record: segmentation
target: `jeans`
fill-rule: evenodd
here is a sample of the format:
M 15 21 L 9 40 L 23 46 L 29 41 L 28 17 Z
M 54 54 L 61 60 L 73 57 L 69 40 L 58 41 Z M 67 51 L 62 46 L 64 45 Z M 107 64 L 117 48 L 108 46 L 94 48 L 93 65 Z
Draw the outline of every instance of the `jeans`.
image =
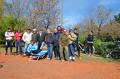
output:
M 27 43 L 25 43 L 24 49 L 24 53 L 28 52 L 27 51 L 27 48 L 29 44 Z
M 49 44 L 47 45 L 48 49 L 48 56 L 51 60 L 53 56 L 53 44 Z
M 9 46 L 10 48 L 10 52 L 12 53 L 13 41 L 14 40 L 6 40 L 6 55 L 8 51 Z
M 59 58 L 60 60 L 60 51 L 59 53 L 60 46 L 58 45 L 57 45 L 53 46 L 53 47 L 55 58 Z
M 68 45 L 69 57 L 75 57 L 75 52 L 73 43 L 72 43 Z
M 17 53 L 21 51 L 20 48 L 20 41 L 16 41 L 16 51 Z
M 87 46 L 87 53 L 90 54 L 90 53 L 93 54 L 93 44 L 92 43 L 88 43 Z

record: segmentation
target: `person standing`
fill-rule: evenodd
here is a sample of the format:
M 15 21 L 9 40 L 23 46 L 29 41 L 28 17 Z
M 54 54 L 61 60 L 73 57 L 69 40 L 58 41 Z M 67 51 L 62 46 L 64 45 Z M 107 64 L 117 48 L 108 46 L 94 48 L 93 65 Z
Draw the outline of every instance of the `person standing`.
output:
M 33 41 L 37 42 L 37 29 L 33 29 L 32 39 L 30 40 L 35 40 Z
M 74 41 L 75 41 L 77 37 L 74 33 L 72 29 L 71 30 L 70 28 L 68 37 L 69 41 L 68 49 L 69 53 L 69 59 L 74 61 L 75 59 L 75 50 L 74 46 L 75 48 Z
M 69 33 L 65 30 L 64 30 L 60 37 L 60 54 L 61 60 L 63 60 L 67 61 L 69 59 L 68 48 L 69 42 L 68 38 L 67 38 Z
M 87 39 L 87 52 L 90 57 L 93 53 L 93 39 L 94 41 L 93 31 L 89 31 L 89 33 Z
M 45 37 L 47 33 L 46 33 L 44 29 L 40 29 L 38 33 L 37 34 L 38 47 L 38 52 L 40 50 L 43 42 L 45 42 Z
M 48 52 L 48 59 L 51 60 L 53 56 L 53 35 L 50 29 L 47 29 L 47 33 L 45 37 L 45 43 L 47 44 Z
M 12 50 L 13 44 L 14 32 L 10 29 L 12 28 L 8 28 L 8 32 L 7 30 L 5 33 L 6 45 L 5 43 L 6 47 L 6 51 L 5 55 L 9 54 L 8 53 L 8 49 L 10 46 L 10 54 L 12 54 Z
M 59 33 L 55 27 L 53 35 L 53 47 L 55 58 L 59 60 L 60 58 L 60 51 L 59 53 L 60 49 L 59 51 L 60 45 L 59 46 L 60 38 L 60 31 Z
M 22 37 L 22 33 L 21 32 L 17 30 L 15 34 L 16 47 L 16 52 L 17 54 L 21 52 L 22 51 L 20 47 L 22 47 L 20 45 Z
M 27 29 L 27 30 L 23 35 L 22 39 L 25 43 L 24 50 L 24 54 L 26 51 L 27 47 L 30 43 L 32 38 L 32 34 L 31 29 Z
M 74 30 L 74 33 L 77 37 L 74 44 L 75 44 L 76 50 L 74 50 L 78 52 L 78 57 L 80 57 L 80 53 L 79 40 L 79 33 L 76 27 Z

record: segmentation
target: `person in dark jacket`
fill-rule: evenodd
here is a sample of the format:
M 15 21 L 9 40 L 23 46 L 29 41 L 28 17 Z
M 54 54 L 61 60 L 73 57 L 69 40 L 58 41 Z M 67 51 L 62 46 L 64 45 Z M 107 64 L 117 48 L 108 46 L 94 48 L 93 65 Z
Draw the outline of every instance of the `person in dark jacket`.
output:
M 60 36 L 60 31 L 59 33 L 55 27 L 53 35 L 53 46 L 54 54 L 56 59 L 60 59 L 60 55 L 59 48 L 60 48 L 59 44 Z
M 50 29 L 47 29 L 47 33 L 45 37 L 45 43 L 47 44 L 48 52 L 48 59 L 51 60 L 53 56 L 53 35 Z
M 32 40 L 36 41 L 37 43 L 37 29 L 33 29 Z
M 80 57 L 80 53 L 79 42 L 79 33 L 76 27 L 74 30 L 74 32 L 77 37 L 75 41 L 76 50 L 78 53 L 79 58 Z
M 87 53 L 91 56 L 93 53 L 93 39 L 94 41 L 93 31 L 90 31 L 86 40 L 87 40 Z
M 40 29 L 38 33 L 37 34 L 38 47 L 38 50 L 40 50 L 42 44 L 45 40 L 46 33 L 44 29 Z

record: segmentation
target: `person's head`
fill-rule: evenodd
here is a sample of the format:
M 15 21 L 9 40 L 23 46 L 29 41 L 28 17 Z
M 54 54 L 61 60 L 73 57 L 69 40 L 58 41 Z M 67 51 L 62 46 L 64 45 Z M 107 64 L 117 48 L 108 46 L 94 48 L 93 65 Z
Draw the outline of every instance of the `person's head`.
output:
M 51 33 L 51 29 L 47 29 L 47 33 Z
M 33 29 L 33 33 L 37 33 L 37 29 Z
M 27 29 L 27 32 L 30 33 L 31 31 L 31 29 Z
M 74 32 L 77 33 L 78 33 L 78 32 L 77 28 L 74 28 Z
M 54 30 L 55 34 L 57 31 L 56 27 Z
M 34 44 L 37 42 L 35 40 L 31 40 L 31 43 Z
M 63 32 L 65 35 L 68 35 L 69 33 L 65 28 Z
M 57 29 L 58 32 L 61 32 L 62 31 L 62 27 L 60 26 L 58 26 Z
M 8 32 L 11 32 L 12 31 L 11 28 L 8 28 Z
M 88 34 L 93 35 L 93 31 L 92 30 L 88 32 L 90 33 Z
M 69 33 L 72 33 L 73 31 L 73 29 L 69 29 Z

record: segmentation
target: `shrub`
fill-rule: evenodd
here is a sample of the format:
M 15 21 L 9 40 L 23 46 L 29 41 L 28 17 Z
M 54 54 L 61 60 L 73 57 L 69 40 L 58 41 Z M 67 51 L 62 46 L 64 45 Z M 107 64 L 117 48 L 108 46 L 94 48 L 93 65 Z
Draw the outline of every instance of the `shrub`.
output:
M 84 44 L 86 40 L 86 37 L 88 36 L 84 35 L 80 35 L 79 39 L 80 43 Z

